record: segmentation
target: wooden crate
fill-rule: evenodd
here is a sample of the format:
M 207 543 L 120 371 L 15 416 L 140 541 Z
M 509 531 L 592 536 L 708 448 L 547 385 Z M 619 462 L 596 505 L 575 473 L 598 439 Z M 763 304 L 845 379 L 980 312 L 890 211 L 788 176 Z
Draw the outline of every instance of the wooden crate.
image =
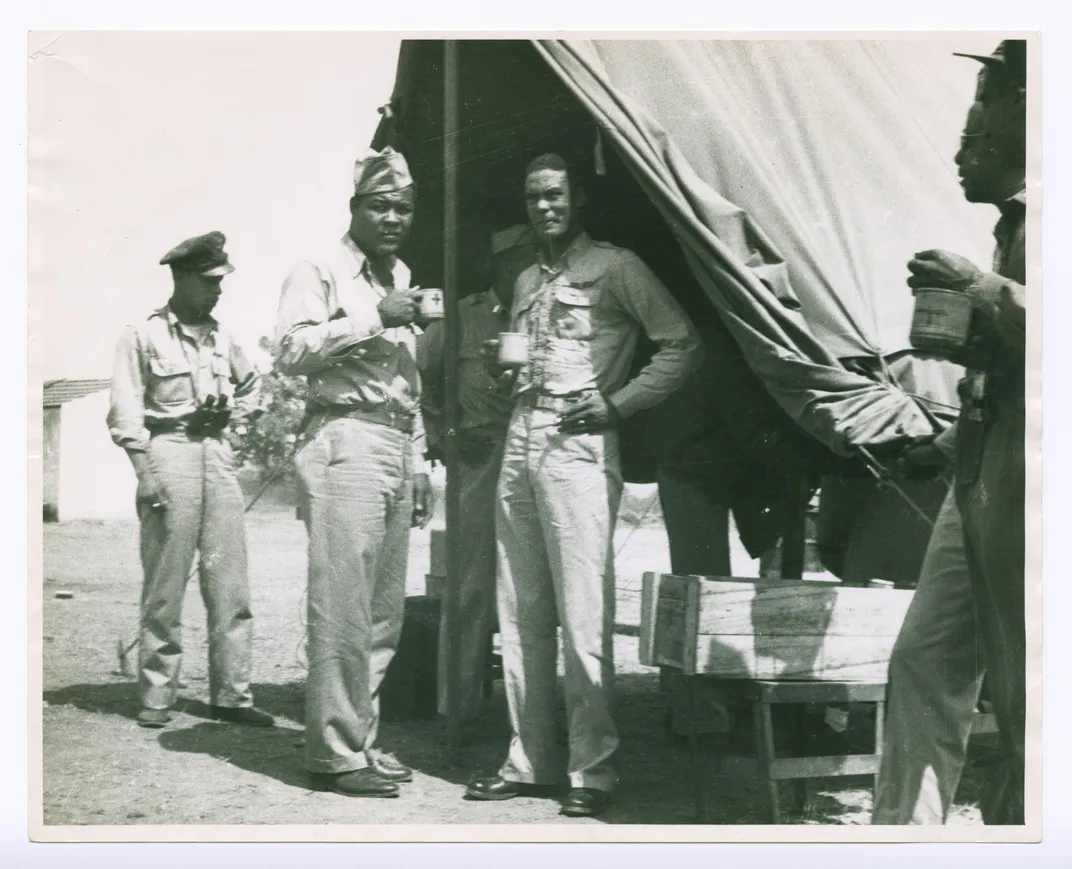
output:
M 847 587 L 828 582 L 685 576 L 645 573 L 643 581 L 639 660 L 647 666 L 671 666 L 689 675 L 706 674 L 725 678 L 830 681 L 886 681 L 890 653 L 912 597 L 912 591 Z

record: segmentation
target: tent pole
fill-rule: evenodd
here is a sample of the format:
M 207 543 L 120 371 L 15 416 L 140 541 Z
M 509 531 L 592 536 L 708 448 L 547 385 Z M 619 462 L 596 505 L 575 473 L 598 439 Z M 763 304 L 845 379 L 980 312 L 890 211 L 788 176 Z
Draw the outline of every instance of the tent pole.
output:
M 461 747 L 461 735 L 457 630 L 460 626 L 457 569 L 462 542 L 458 534 L 460 514 L 456 436 L 459 424 L 458 371 L 458 350 L 460 339 L 458 316 L 458 250 L 459 198 L 458 183 L 459 159 L 458 64 L 459 42 L 445 39 L 444 44 L 444 137 L 444 231 L 443 266 L 445 298 L 445 413 L 447 472 L 446 498 L 447 576 L 441 600 L 444 611 L 444 624 L 449 628 L 442 647 L 446 657 L 444 675 L 447 682 L 447 741 L 450 753 L 455 754 Z

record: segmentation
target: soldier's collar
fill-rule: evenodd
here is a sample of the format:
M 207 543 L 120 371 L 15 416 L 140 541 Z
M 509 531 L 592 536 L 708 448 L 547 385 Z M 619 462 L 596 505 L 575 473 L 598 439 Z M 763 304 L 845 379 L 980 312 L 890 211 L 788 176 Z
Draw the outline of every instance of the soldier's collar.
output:
M 555 263 L 548 263 L 545 253 L 545 249 L 541 246 L 538 252 L 538 259 L 540 267 L 543 271 L 550 273 L 557 273 L 562 271 L 570 265 L 576 257 L 586 252 L 592 244 L 592 239 L 583 229 L 571 242 Z
M 351 277 L 356 278 L 364 272 L 368 272 L 372 269 L 368 257 L 347 232 L 341 239 L 343 246 L 346 251 L 351 270 Z M 386 263 L 392 274 L 397 278 L 398 258 L 392 255 L 386 258 Z
M 994 229 L 994 235 L 1000 242 L 1008 232 L 1009 227 L 1017 225 L 1023 218 L 1026 207 L 1026 189 L 1022 189 L 1018 192 L 1011 196 L 998 206 L 1001 215 Z
M 172 330 L 181 330 L 185 332 L 184 324 L 179 320 L 170 306 L 170 304 L 167 304 L 154 312 L 153 316 L 159 316 L 165 319 Z M 204 322 L 210 327 L 209 332 L 217 330 L 219 324 L 211 315 L 207 315 Z

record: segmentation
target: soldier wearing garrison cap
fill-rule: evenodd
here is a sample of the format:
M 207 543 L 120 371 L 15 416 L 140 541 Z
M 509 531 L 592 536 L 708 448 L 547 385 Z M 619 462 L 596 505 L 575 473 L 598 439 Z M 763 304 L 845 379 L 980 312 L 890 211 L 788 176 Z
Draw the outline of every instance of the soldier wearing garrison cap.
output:
M 140 726 L 165 727 L 175 700 L 182 658 L 182 605 L 191 564 L 199 550 L 200 583 L 208 618 L 211 709 L 217 719 L 269 727 L 274 719 L 254 707 L 250 689 L 252 628 L 242 498 L 229 437 L 240 431 L 258 399 L 259 376 L 229 334 L 210 315 L 221 294 L 221 278 L 234 270 L 224 250 L 225 235 L 214 232 L 182 242 L 159 261 L 171 268 L 174 287 L 169 303 L 123 333 L 117 347 L 108 423 L 114 443 L 126 450 L 138 478 L 137 505 L 141 528 L 141 558 L 144 571 L 139 663 Z
M 378 696 L 385 672 L 394 655 L 401 633 L 410 526 L 428 524 L 433 507 L 425 457 L 426 443 L 419 406 L 420 382 L 415 358 L 417 293 L 410 289 L 410 272 L 396 255 L 408 236 L 416 204 L 416 190 L 405 158 L 390 148 L 367 154 L 356 162 L 348 232 L 336 243 L 292 268 L 282 288 L 275 339 L 275 359 L 281 372 L 307 376 L 310 422 L 296 457 L 302 512 L 308 535 L 308 675 L 306 685 L 306 764 L 314 787 L 357 797 L 394 797 L 413 772 L 375 748 L 379 719 Z
M 932 443 L 910 449 L 903 461 L 914 468 L 952 463 L 955 480 L 936 521 L 914 598 L 891 656 L 886 745 L 877 784 L 873 824 L 944 824 L 960 778 L 983 674 L 1001 734 L 1002 758 L 991 766 L 991 786 L 980 803 L 985 824 L 1024 824 L 1025 670 L 1025 502 L 1024 447 L 1025 399 L 1026 41 L 1006 40 L 990 55 L 963 55 L 981 63 L 975 101 L 969 110 L 956 161 L 966 200 L 994 206 L 1000 211 L 992 270 L 987 272 L 958 254 L 937 249 L 919 253 L 909 264 L 911 288 L 942 288 L 966 294 L 972 305 L 971 335 L 964 353 L 949 358 L 969 368 L 960 388 L 962 403 L 959 421 Z

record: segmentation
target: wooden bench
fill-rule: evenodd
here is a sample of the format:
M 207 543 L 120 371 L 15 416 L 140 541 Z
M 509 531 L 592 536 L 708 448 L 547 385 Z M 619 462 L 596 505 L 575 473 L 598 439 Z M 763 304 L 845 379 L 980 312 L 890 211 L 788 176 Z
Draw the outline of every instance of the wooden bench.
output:
M 754 756 L 716 752 L 711 762 L 715 776 L 760 780 L 768 785 L 772 823 L 781 824 L 784 816 L 780 790 L 781 782 L 792 781 L 798 810 L 803 811 L 808 803 L 808 779 L 852 775 L 877 776 L 882 754 L 886 686 L 885 682 L 789 681 L 726 679 L 675 674 L 674 678 L 684 680 L 686 703 L 685 727 L 690 747 L 690 769 L 696 813 L 699 822 L 706 822 L 706 802 L 704 792 L 705 769 L 701 761 L 698 737 L 700 729 L 693 716 L 700 679 L 724 700 L 746 701 L 752 706 L 755 744 Z M 874 748 L 871 753 L 824 756 L 802 756 L 805 704 L 875 703 Z M 775 747 L 772 707 L 777 704 L 795 704 L 794 757 L 778 757 Z

